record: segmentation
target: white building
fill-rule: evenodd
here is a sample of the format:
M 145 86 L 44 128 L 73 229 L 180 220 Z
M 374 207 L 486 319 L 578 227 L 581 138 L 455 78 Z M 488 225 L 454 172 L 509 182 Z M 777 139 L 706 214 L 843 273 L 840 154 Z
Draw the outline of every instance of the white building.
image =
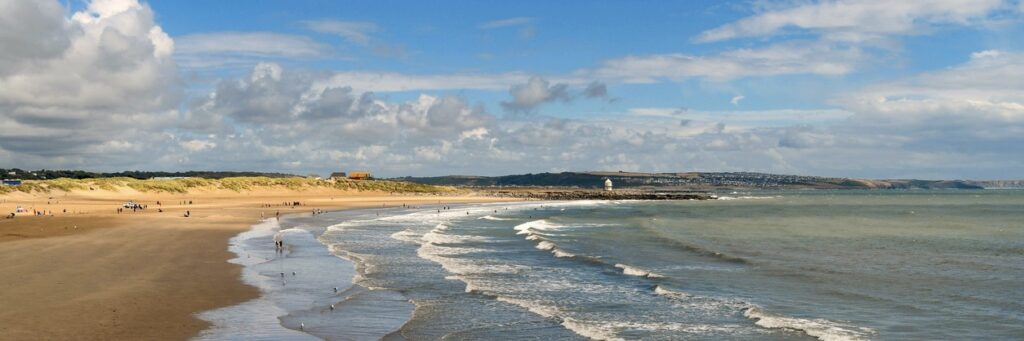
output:
M 613 185 L 611 180 L 606 178 L 604 184 L 604 190 L 607 191 L 612 191 L 613 187 Z

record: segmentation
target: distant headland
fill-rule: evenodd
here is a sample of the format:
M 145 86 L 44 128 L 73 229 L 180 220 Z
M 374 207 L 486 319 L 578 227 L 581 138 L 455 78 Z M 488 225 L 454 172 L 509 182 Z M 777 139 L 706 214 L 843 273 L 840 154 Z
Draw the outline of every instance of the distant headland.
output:
M 605 179 L 611 180 L 619 188 L 659 190 L 692 190 L 699 191 L 729 189 L 975 189 L 998 188 L 1024 188 L 1024 180 L 928 180 L 906 179 L 865 179 L 795 175 L 787 175 L 747 172 L 696 172 L 662 173 L 617 172 L 593 171 L 595 172 L 582 172 L 541 173 L 499 176 L 469 176 L 405 177 L 392 179 L 423 184 L 463 187 L 551 187 L 593 189 L 602 187 Z

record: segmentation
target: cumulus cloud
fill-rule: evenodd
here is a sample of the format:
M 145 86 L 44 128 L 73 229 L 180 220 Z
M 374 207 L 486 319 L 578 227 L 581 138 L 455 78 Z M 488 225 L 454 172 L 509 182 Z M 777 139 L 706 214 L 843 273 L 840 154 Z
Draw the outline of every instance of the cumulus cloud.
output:
M 317 86 L 326 76 L 300 71 L 288 71 L 275 64 L 259 64 L 246 78 L 224 80 L 206 99 L 193 104 L 190 113 L 196 116 L 231 122 L 222 126 L 226 130 L 217 132 L 222 141 L 212 146 L 222 149 L 217 153 L 231 154 L 248 162 L 254 162 L 269 157 L 287 156 L 307 161 L 323 157 L 339 162 L 401 162 L 410 163 L 439 161 L 455 146 L 483 139 L 487 134 L 487 125 L 494 119 L 480 105 L 474 106 L 459 97 L 439 97 L 423 95 L 407 102 L 391 102 L 348 86 L 330 87 Z M 204 126 L 188 129 L 194 134 L 205 134 Z M 372 151 L 379 159 L 367 160 Z M 364 147 L 379 146 L 371 150 Z M 245 137 L 240 140 L 228 137 Z
M 0 148 L 9 151 L 12 158 L 23 161 L 38 158 L 47 158 L 54 164 L 69 163 L 89 158 L 112 158 L 116 155 L 134 155 L 159 137 L 152 133 L 174 124 L 180 90 L 176 67 L 172 57 L 175 42 L 154 22 L 152 9 L 133 0 L 98 0 L 90 3 L 86 9 L 66 17 L 60 5 L 54 1 L 21 1 L 5 2 L 0 39 L 0 46 L 5 46 L 0 56 Z
M 30 61 L 34 58 L 53 58 L 63 52 L 71 42 L 68 33 L 70 26 L 64 17 L 64 11 L 58 2 L 51 1 L 36 1 L 32 2 L 10 3 L 0 13 L 0 39 L 3 43 L 4 48 L 0 50 L 0 74 L 5 74 Z
M 969 25 L 983 20 L 990 14 L 1004 6 L 1004 0 L 959 0 L 949 1 L 941 0 L 890 2 L 881 1 L 838 0 L 802 4 L 786 8 L 770 10 L 703 32 L 694 39 L 699 42 L 711 42 L 746 37 L 761 37 L 779 34 L 790 28 L 820 33 L 830 40 L 855 41 L 863 41 L 891 35 L 902 35 L 918 33 L 939 25 Z
M 524 84 L 513 85 L 509 91 L 512 97 L 511 101 L 502 102 L 501 105 L 505 108 L 512 111 L 521 112 L 531 111 L 541 104 L 556 101 L 569 101 L 570 97 L 567 84 L 561 83 L 551 84 L 546 80 L 540 77 L 532 77 Z

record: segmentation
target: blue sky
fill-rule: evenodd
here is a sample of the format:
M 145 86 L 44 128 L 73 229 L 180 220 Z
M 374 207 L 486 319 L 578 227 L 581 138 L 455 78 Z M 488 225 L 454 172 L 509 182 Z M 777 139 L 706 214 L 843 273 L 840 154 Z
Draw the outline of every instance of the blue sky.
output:
M 64 2 L 3 0 L 9 10 L 0 17 L 0 44 L 13 47 L 0 54 L 0 114 L 5 122 L 0 137 L 0 163 L 29 168 L 262 170 L 301 173 L 367 169 L 382 175 L 502 174 L 572 170 L 699 171 L 749 171 L 877 178 L 1019 178 L 1024 168 L 1024 31 L 1024 6 L 1018 0 L 844 1 L 729 1 L 725 2 L 541 1 L 506 2 L 168 1 L 105 0 Z

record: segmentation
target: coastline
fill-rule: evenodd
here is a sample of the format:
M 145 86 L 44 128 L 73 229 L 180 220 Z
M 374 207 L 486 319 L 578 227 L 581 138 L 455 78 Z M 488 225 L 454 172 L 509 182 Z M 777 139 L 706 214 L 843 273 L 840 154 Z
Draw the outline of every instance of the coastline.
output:
M 497 198 L 462 196 L 391 195 L 384 193 L 326 190 L 301 191 L 272 189 L 242 192 L 206 191 L 186 194 L 148 193 L 133 191 L 80 191 L 26 194 L 16 193 L 0 196 L 0 211 L 13 211 L 15 206 L 27 206 L 53 212 L 53 216 L 32 216 L 0 221 L 0 258 L 17 261 L 0 264 L 0 272 L 10 274 L 0 279 L 0 300 L 6 303 L 0 315 L 0 336 L 13 339 L 100 339 L 121 338 L 144 339 L 189 339 L 208 328 L 211 324 L 196 317 L 201 312 L 246 302 L 259 296 L 259 290 L 242 282 L 242 266 L 227 262 L 236 256 L 227 249 L 229 239 L 250 229 L 259 219 L 277 213 L 308 213 L 311 209 L 335 210 L 407 203 L 509 201 Z M 148 204 L 149 210 L 117 214 L 114 209 L 127 200 Z M 269 206 L 288 201 L 300 201 L 304 205 L 294 208 Z M 154 210 L 156 200 L 162 201 L 161 212 Z

